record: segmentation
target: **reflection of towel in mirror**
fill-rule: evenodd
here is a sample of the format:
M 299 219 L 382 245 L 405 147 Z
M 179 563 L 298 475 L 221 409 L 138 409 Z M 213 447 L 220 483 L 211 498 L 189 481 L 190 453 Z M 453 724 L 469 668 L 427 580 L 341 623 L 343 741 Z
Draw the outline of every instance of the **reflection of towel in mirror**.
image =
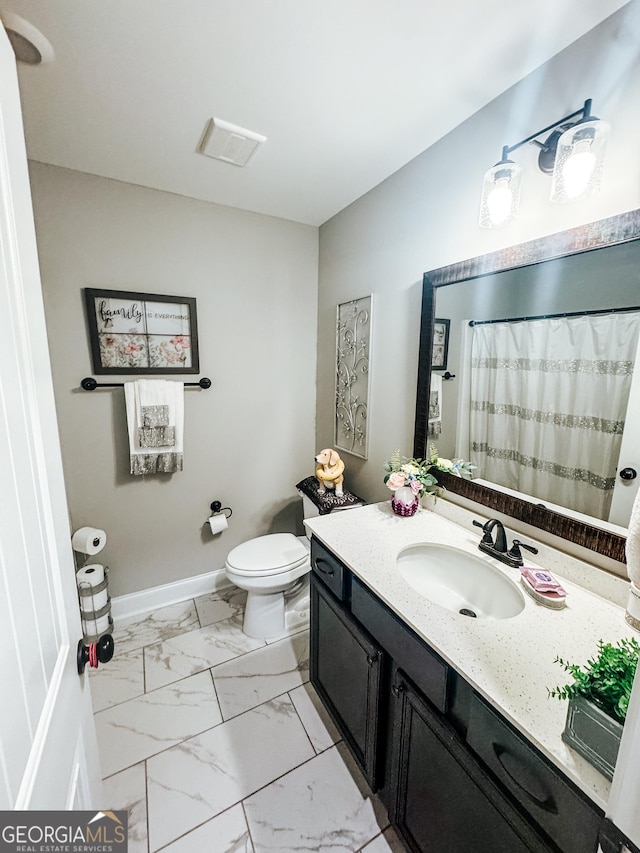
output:
M 430 388 L 428 416 L 428 438 L 436 438 L 441 435 L 442 427 L 442 376 L 432 372 Z
M 626 545 L 626 553 L 627 569 L 630 580 L 637 586 L 640 586 L 640 490 L 639 488 L 634 501 L 629 524 Z
M 130 452 L 131 473 L 137 475 L 161 472 L 175 472 L 183 469 L 183 412 L 184 386 L 182 382 L 162 380 L 139 380 L 125 383 L 125 395 Z

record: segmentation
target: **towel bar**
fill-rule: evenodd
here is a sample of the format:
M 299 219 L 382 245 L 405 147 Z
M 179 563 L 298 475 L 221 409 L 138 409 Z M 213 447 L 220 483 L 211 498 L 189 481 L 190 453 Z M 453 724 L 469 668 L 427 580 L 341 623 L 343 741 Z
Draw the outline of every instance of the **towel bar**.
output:
M 123 387 L 125 383 L 99 383 L 92 377 L 86 377 L 80 383 L 83 390 L 88 391 L 92 391 L 99 387 Z M 212 383 L 210 379 L 206 377 L 202 377 L 198 382 L 185 382 L 184 387 L 199 387 L 204 390 L 211 388 Z

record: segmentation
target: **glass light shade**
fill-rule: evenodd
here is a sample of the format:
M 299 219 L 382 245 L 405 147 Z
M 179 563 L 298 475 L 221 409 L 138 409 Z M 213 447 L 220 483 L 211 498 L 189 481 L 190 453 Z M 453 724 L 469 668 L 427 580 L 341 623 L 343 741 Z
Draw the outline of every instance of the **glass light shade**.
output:
M 551 202 L 568 202 L 580 200 L 588 197 L 599 190 L 604 162 L 604 156 L 611 126 L 605 121 L 596 119 L 579 123 L 564 132 L 558 141 L 551 191 Z
M 479 221 L 480 226 L 486 228 L 500 227 L 514 220 L 518 213 L 520 201 L 522 169 L 517 163 L 506 161 L 498 164 L 487 171 L 484 176 Z

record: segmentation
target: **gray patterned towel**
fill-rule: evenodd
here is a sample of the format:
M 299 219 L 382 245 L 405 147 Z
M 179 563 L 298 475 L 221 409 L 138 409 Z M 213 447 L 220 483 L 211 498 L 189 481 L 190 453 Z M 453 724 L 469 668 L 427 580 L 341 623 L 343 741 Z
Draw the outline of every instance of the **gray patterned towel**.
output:
M 138 429 L 139 443 L 141 447 L 171 447 L 175 446 L 175 427 L 171 426 L 160 426 L 152 428 L 142 427 Z
M 142 420 L 142 427 L 149 428 L 165 427 L 169 425 L 169 405 L 151 405 L 149 406 L 141 406 Z

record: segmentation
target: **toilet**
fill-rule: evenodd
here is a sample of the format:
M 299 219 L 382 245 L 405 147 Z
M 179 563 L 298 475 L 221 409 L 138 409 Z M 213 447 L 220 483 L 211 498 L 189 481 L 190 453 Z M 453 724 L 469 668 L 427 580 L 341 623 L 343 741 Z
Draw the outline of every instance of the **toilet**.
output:
M 243 623 L 243 632 L 252 638 L 267 639 L 283 633 L 285 626 L 285 602 L 288 595 L 299 591 L 303 584 L 308 586 L 308 576 L 311 568 L 309 541 L 304 537 L 297 537 L 291 533 L 277 533 L 257 537 L 240 544 L 231 550 L 226 559 L 225 572 L 228 580 L 238 587 L 248 591 Z M 320 514 L 316 503 L 302 492 L 304 518 L 314 517 Z M 360 501 L 344 508 L 363 505 Z

